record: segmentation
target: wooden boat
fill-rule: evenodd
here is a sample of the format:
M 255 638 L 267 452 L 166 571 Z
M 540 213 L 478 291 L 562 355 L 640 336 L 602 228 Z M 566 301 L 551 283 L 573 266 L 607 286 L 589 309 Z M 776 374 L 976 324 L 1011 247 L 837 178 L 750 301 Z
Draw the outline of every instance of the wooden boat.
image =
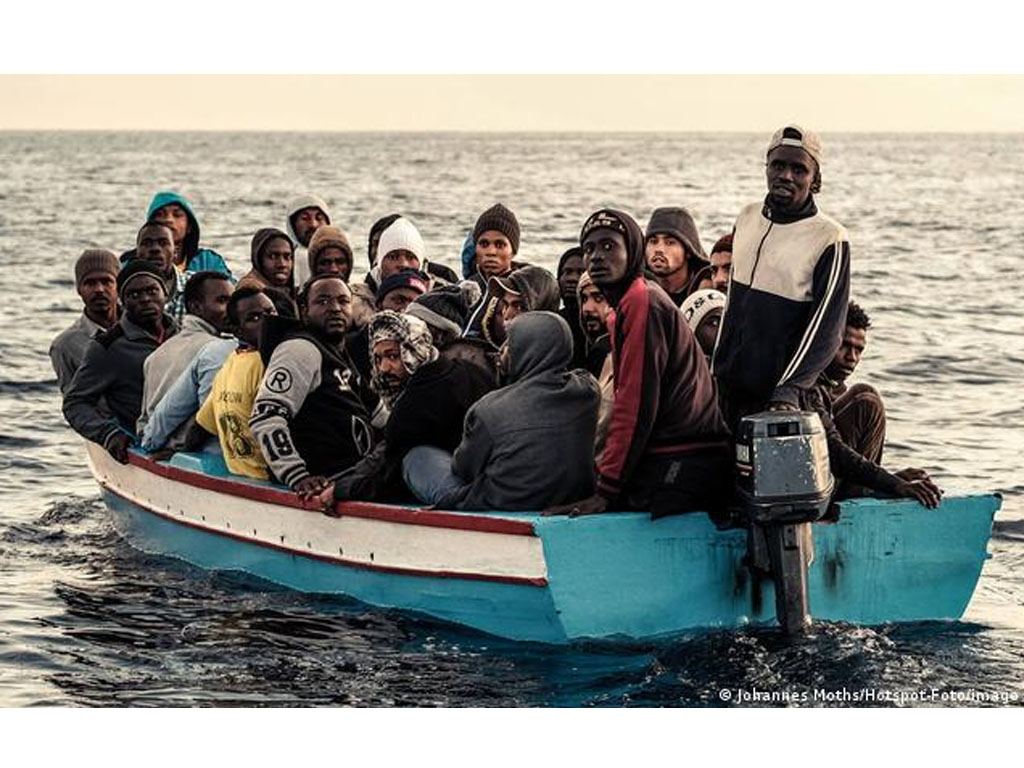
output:
M 412 611 L 514 640 L 564 643 L 585 638 L 651 638 L 694 628 L 731 627 L 775 621 L 772 583 L 755 581 L 743 562 L 746 546 L 744 530 L 719 531 L 702 513 L 652 520 L 644 513 L 615 513 L 573 519 L 528 513 L 467 513 L 358 502 L 339 503 L 336 517 L 326 516 L 282 487 L 229 475 L 219 455 L 178 454 L 165 464 L 133 452 L 128 465 L 120 465 L 98 446 L 88 443 L 90 466 L 123 534 L 142 551 L 174 556 L 207 569 L 242 571 L 297 590 L 348 595 L 375 606 Z M 838 523 L 813 525 L 816 556 L 808 576 L 811 611 L 815 618 L 862 624 L 960 618 L 969 602 L 984 563 L 993 517 L 1002 502 L 997 494 L 948 497 L 933 511 L 912 501 L 864 499 L 844 502 Z

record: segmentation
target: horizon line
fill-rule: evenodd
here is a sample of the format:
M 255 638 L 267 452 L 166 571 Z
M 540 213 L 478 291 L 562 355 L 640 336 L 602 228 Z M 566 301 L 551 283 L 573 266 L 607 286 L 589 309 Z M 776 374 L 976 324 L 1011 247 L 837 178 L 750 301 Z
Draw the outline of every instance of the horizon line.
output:
M 178 128 L 174 129 L 129 127 L 119 128 L 0 128 L 0 134 L 31 133 L 116 133 L 190 134 L 199 133 L 214 134 L 237 133 L 260 134 L 339 134 L 364 135 L 381 133 L 399 135 L 432 134 L 491 134 L 495 135 L 552 134 L 587 134 L 600 135 L 623 134 L 659 135 L 672 134 L 715 134 L 762 135 L 764 131 L 744 129 L 626 129 L 610 130 L 554 128 L 548 129 L 516 129 L 502 130 L 481 128 L 475 129 L 449 128 L 411 129 L 399 128 L 350 129 L 304 128 L 267 128 L 263 129 L 241 128 Z M 893 134 L 932 135 L 975 135 L 979 134 L 1024 135 L 1024 130 L 991 128 L 974 130 L 948 129 L 915 130 L 911 129 L 827 129 L 817 129 L 817 133 L 877 135 Z

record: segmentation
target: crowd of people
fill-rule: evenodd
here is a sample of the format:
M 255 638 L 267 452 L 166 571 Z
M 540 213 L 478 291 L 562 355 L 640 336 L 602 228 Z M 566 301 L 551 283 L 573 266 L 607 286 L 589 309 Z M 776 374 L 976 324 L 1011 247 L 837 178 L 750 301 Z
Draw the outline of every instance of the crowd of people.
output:
M 520 226 L 514 211 L 498 203 L 480 213 L 458 256 L 461 274 L 429 258 L 414 221 L 398 213 L 380 218 L 369 230 L 366 277 L 355 280 L 353 246 L 322 198 L 305 194 L 288 205 L 282 228 L 262 227 L 251 236 L 251 270 L 236 280 L 219 254 L 200 245 L 200 224 L 188 200 L 172 191 L 155 195 L 129 252 L 87 249 L 74 264 L 75 283 L 84 306 L 81 317 L 54 340 L 50 350 L 68 424 L 123 463 L 134 446 L 163 461 L 180 450 L 221 452 L 229 473 L 288 486 L 303 499 L 317 499 L 328 514 L 343 499 L 420 503 L 461 510 L 535 510 L 576 516 L 615 510 L 647 510 L 654 517 L 700 510 L 717 515 L 733 497 L 733 435 L 744 416 L 764 410 L 811 410 L 822 416 L 839 498 L 876 493 L 913 498 L 933 508 L 942 493 L 925 471 L 912 468 L 891 474 L 881 464 L 885 435 L 885 405 L 869 384 L 845 385 L 864 352 L 871 320 L 850 297 L 850 244 L 845 228 L 816 207 L 822 182 L 820 137 L 791 124 L 774 132 L 765 155 L 767 196 L 741 210 L 733 228 L 706 253 L 694 219 L 683 206 L 658 207 L 644 228 L 627 212 L 605 208 L 585 218 L 576 245 L 561 255 L 555 273 L 519 260 Z

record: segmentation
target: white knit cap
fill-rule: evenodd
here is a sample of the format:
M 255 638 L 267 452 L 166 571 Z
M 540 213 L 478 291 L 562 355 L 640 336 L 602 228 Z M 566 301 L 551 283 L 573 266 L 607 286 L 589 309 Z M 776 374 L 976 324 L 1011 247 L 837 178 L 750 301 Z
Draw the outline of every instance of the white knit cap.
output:
M 409 219 L 404 217 L 395 220 L 380 236 L 378 248 L 378 256 L 381 260 L 389 253 L 396 250 L 407 250 L 414 254 L 423 262 L 425 258 L 425 248 L 421 235 Z
M 726 298 L 724 294 L 716 290 L 710 289 L 704 289 L 695 292 L 686 298 L 679 308 L 691 330 L 695 332 L 703 318 L 712 310 L 720 307 L 724 307 Z

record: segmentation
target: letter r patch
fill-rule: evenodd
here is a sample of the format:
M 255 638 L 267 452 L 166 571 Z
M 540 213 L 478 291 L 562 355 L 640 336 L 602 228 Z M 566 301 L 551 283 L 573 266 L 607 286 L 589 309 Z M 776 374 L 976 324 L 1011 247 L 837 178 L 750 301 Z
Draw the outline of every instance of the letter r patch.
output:
M 283 368 L 276 368 L 266 374 L 266 378 L 265 382 L 268 389 L 273 392 L 281 395 L 291 389 L 292 383 L 292 378 L 290 372 Z

